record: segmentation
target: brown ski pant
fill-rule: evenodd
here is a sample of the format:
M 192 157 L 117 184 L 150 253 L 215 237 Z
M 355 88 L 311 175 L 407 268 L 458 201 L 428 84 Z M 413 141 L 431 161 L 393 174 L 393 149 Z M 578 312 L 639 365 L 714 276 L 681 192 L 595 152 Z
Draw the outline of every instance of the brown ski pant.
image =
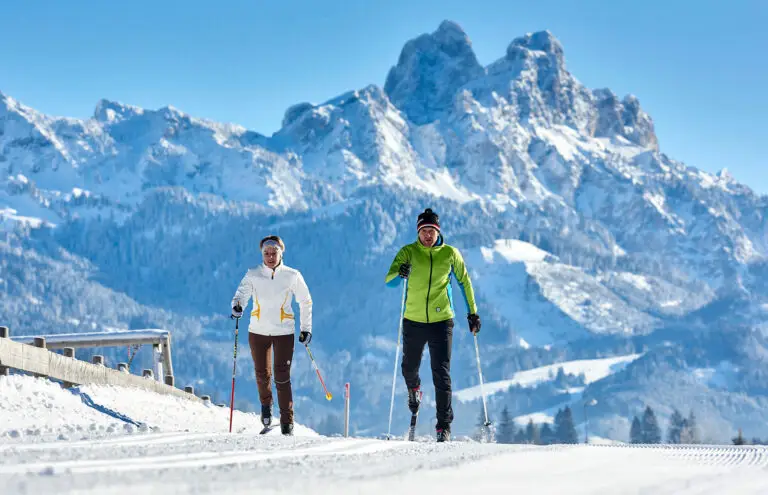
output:
M 254 364 L 256 378 L 261 405 L 271 407 L 273 403 L 271 384 L 273 361 L 273 348 L 274 350 L 274 375 L 280 412 L 280 422 L 284 424 L 293 423 L 293 404 L 290 377 L 291 364 L 294 351 L 294 335 L 276 336 L 267 336 L 249 332 L 249 343 Z

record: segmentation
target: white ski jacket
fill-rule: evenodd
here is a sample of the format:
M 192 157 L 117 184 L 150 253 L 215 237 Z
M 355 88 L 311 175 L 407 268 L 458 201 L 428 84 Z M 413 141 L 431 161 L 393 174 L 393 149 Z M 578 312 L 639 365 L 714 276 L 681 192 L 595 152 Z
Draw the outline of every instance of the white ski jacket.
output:
M 273 270 L 263 264 L 257 268 L 249 269 L 241 281 L 232 301 L 232 307 L 236 306 L 237 301 L 245 310 L 252 296 L 254 302 L 249 325 L 249 332 L 257 334 L 272 336 L 290 335 L 295 333 L 295 319 L 291 305 L 294 296 L 299 304 L 300 312 L 300 331 L 312 332 L 312 301 L 310 293 L 303 277 L 300 272 L 281 263 Z

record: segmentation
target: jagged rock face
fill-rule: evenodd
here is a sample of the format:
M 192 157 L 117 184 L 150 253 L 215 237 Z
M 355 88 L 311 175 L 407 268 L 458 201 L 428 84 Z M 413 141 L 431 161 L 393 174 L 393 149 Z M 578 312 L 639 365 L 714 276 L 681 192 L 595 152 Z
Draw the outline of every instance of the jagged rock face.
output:
M 601 137 L 622 136 L 632 143 L 642 146 L 658 150 L 658 143 L 651 118 L 640 107 L 639 100 L 632 95 L 628 95 L 621 102 L 614 93 L 606 89 L 594 91 L 598 112 L 598 122 L 595 135 Z
M 402 50 L 397 65 L 390 70 L 384 88 L 391 101 L 416 125 L 428 124 L 438 118 L 451 107 L 454 96 L 459 88 L 466 83 L 483 75 L 484 70 L 477 60 L 468 37 L 457 24 L 446 21 L 433 34 L 425 34 L 408 42 Z

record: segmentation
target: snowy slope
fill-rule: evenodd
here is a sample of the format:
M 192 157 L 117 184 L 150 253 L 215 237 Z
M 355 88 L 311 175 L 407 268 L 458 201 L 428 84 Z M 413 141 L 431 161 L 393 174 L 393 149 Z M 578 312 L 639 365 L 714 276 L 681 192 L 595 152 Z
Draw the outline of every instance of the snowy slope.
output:
M 491 382 L 484 384 L 486 394 L 491 395 L 497 392 L 506 390 L 513 386 L 530 387 L 553 379 L 561 367 L 566 374 L 579 375 L 583 373 L 585 384 L 590 384 L 622 369 L 629 363 L 637 359 L 639 354 L 600 359 L 569 361 L 518 372 L 509 379 Z M 466 402 L 477 400 L 481 397 L 480 386 L 454 391 L 454 396 L 457 400 Z
M 599 335 L 624 334 L 633 335 L 646 334 L 662 325 L 656 314 L 675 316 L 698 309 L 712 299 L 712 293 L 706 289 L 698 291 L 691 285 L 681 287 L 660 277 L 612 271 L 600 271 L 593 273 L 586 269 L 562 262 L 555 256 L 529 243 L 518 240 L 496 240 L 492 246 L 484 246 L 466 252 L 465 257 L 477 281 L 477 292 L 491 304 L 510 327 L 522 346 L 533 345 L 542 346 L 586 336 L 585 331 Z
M 136 422 L 147 424 L 145 429 L 121 421 L 85 405 L 79 396 L 46 379 L 17 375 L 0 378 L 0 415 L 3 419 L 0 429 L 0 444 L 13 445 L 17 443 L 43 442 L 52 440 L 69 441 L 99 440 L 127 435 L 141 434 L 149 442 L 155 433 L 167 434 L 181 432 L 214 434 L 228 432 L 229 422 L 229 409 L 207 403 L 197 403 L 183 399 L 140 390 L 118 387 L 96 386 L 79 387 L 97 404 L 119 412 Z M 258 433 L 262 428 L 259 415 L 234 411 L 233 428 L 237 432 Z M 297 436 L 318 436 L 315 432 L 297 423 L 294 430 Z

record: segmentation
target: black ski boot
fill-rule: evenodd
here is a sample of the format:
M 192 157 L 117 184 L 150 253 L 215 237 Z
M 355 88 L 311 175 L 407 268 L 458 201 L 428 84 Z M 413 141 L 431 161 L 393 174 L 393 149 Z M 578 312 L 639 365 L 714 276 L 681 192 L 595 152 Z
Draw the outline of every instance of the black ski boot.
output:
M 448 429 L 437 428 L 436 431 L 436 439 L 438 443 L 447 442 L 451 441 L 450 440 L 450 430 Z
M 281 433 L 286 436 L 293 436 L 293 424 L 291 423 L 281 423 Z
M 417 414 L 420 405 L 421 397 L 420 388 L 419 387 L 408 390 L 408 405 L 410 410 L 413 415 Z
M 271 406 L 267 406 L 263 405 L 261 407 L 261 420 L 262 424 L 266 427 L 270 426 L 272 417 L 271 408 Z

